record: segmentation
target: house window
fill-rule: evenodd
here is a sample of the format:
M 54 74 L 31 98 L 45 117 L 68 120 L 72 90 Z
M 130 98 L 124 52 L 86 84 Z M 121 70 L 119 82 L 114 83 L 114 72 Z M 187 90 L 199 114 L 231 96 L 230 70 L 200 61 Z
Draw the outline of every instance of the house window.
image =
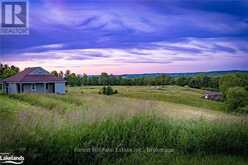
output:
M 34 84 L 32 84 L 32 90 L 33 92 L 36 91 L 36 85 Z

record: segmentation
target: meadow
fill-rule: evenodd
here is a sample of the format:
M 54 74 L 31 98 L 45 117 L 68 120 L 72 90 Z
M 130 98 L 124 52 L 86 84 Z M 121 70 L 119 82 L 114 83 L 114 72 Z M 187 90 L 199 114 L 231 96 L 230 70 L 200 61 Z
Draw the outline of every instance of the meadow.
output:
M 101 87 L 93 86 L 86 86 L 84 87 L 74 87 L 68 88 L 68 93 L 64 95 L 42 94 L 36 94 L 0 95 L 0 151 L 20 153 L 24 154 L 25 158 L 25 164 L 177 164 L 238 164 L 242 165 L 248 163 L 248 115 L 243 115 L 233 114 L 225 112 L 225 103 L 206 100 L 200 98 L 205 90 L 194 89 L 186 87 L 168 86 L 153 87 L 149 86 L 145 87 L 135 86 L 136 87 L 116 86 L 112 88 L 119 90 L 117 94 L 111 96 L 99 95 L 98 92 Z

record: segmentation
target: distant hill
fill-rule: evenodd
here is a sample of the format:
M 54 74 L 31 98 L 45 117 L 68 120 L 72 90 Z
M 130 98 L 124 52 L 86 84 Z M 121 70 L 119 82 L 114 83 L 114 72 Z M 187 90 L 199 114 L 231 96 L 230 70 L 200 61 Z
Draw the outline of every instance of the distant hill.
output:
M 120 75 L 124 78 L 133 78 L 150 77 L 154 77 L 158 76 L 165 75 L 173 77 L 192 77 L 201 75 L 204 76 L 210 76 L 208 77 L 215 76 L 221 76 L 226 74 L 235 73 L 248 73 L 248 71 L 232 70 L 230 71 L 219 71 L 203 72 L 197 72 L 181 73 L 152 73 L 136 74 L 128 74 Z

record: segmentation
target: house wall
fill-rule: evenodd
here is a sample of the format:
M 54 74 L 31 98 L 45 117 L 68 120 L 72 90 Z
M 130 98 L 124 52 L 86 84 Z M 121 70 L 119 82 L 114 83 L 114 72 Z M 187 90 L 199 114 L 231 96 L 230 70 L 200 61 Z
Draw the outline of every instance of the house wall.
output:
M 23 84 L 23 92 L 26 93 L 32 93 L 30 92 L 37 93 L 45 93 L 46 91 L 45 84 L 41 83 L 36 83 L 35 86 L 34 90 L 32 90 L 32 84 L 31 83 L 29 84 Z
M 23 84 L 23 91 L 24 93 L 28 93 L 32 92 L 32 84 Z
M 55 93 L 64 94 L 65 92 L 65 83 L 55 83 Z
M 7 93 L 6 89 L 6 85 L 8 84 L 4 83 L 3 84 L 3 93 Z
M 17 93 L 17 85 L 14 83 L 9 83 L 8 86 L 8 92 L 9 94 L 13 94 Z
M 24 90 L 20 92 L 25 93 L 53 93 L 55 90 L 55 93 L 62 94 L 66 93 L 65 92 L 65 83 L 51 83 L 47 84 L 47 89 L 45 83 L 36 83 L 35 86 L 34 91 L 32 88 L 32 83 L 24 83 L 26 84 L 22 84 L 22 89 Z M 13 94 L 18 93 L 17 84 L 13 83 L 9 83 L 8 86 L 8 92 L 9 94 Z M 5 83 L 4 86 L 3 90 L 6 94 L 5 86 L 7 85 Z
M 36 91 L 34 92 L 41 93 L 45 93 L 46 91 L 45 84 L 41 83 L 39 84 L 35 84 L 36 86 Z

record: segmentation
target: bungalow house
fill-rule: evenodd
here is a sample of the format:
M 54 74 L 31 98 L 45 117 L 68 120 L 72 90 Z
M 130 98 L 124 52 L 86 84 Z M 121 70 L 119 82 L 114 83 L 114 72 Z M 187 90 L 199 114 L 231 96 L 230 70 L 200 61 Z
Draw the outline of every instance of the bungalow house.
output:
M 15 75 L 5 79 L 1 81 L 0 82 L 2 84 L 3 92 L 8 94 L 25 93 L 53 93 L 64 94 L 65 92 L 65 81 L 63 78 L 52 75 L 47 71 L 44 69 L 40 67 L 33 67 L 31 68 L 27 68 L 23 71 L 18 73 Z

